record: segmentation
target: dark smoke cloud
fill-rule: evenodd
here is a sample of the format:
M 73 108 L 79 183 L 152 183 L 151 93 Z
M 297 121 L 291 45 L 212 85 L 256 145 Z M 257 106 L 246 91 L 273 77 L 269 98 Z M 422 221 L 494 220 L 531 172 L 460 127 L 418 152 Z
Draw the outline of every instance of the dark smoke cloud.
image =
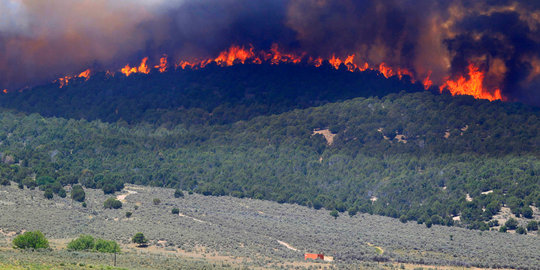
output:
M 179 59 L 213 56 L 233 44 L 242 45 L 252 44 L 256 49 L 269 49 L 274 42 L 288 51 L 305 52 L 313 56 L 330 57 L 333 53 L 341 57 L 355 53 L 357 60 L 366 61 L 375 66 L 383 62 L 395 67 L 408 68 L 421 78 L 429 73 L 436 83 L 465 74 L 467 65 L 472 62 L 486 72 L 485 83 L 489 89 L 502 88 L 503 94 L 511 100 L 519 100 L 540 105 L 540 1 L 475 0 L 452 1 L 440 0 L 258 0 L 56 0 L 47 1 L 27 0 L 0 0 L 0 87 L 17 88 L 50 80 L 65 74 L 72 74 L 90 67 L 97 69 L 117 68 L 128 63 L 134 64 L 146 55 L 154 61 L 163 54 Z

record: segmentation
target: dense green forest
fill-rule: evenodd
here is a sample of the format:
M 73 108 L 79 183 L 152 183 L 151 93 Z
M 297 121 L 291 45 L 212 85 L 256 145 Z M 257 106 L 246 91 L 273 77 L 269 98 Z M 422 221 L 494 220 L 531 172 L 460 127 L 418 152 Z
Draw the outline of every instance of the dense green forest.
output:
M 460 215 L 464 226 L 485 230 L 491 217 L 507 204 L 518 215 L 529 212 L 530 206 L 540 206 L 540 109 L 519 104 L 476 100 L 471 97 L 408 91 L 397 92 L 394 86 L 382 97 L 361 97 L 342 101 L 340 97 L 311 99 L 296 106 L 278 106 L 278 100 L 252 103 L 276 109 L 251 115 L 241 104 L 244 100 L 231 106 L 239 106 L 238 114 L 231 113 L 231 118 L 223 117 L 218 121 L 187 122 L 185 115 L 216 111 L 219 105 L 209 105 L 203 110 L 201 104 L 183 107 L 184 116 L 178 121 L 148 122 L 149 110 L 133 107 L 133 113 L 141 113 L 141 117 L 127 123 L 124 117 L 91 121 L 61 118 L 22 113 L 8 109 L 0 114 L 1 183 L 11 179 L 22 187 L 37 187 L 65 197 L 64 185 L 80 183 L 87 188 L 100 188 L 107 193 L 118 191 L 127 183 L 178 188 L 208 195 L 227 195 L 293 203 L 354 214 L 359 211 L 428 223 L 453 225 L 452 216 Z M 41 114 L 100 119 L 99 101 L 89 98 L 93 105 L 87 115 L 77 115 L 77 102 L 72 111 L 57 108 L 59 101 L 43 109 L 44 101 L 38 98 L 41 90 L 32 95 L 32 90 L 1 99 L 2 104 L 14 108 L 21 104 L 21 111 L 37 111 Z M 64 96 L 78 102 L 83 100 L 79 95 L 108 92 L 87 90 L 98 80 L 81 85 L 79 90 L 60 89 Z M 332 145 L 314 130 L 327 129 L 335 135 Z M 209 90 L 188 102 L 219 102 L 209 97 Z M 141 77 L 131 80 L 111 79 L 113 84 L 145 83 Z M 297 92 L 289 100 L 292 104 L 306 97 Z M 165 119 L 168 109 L 155 119 Z M 103 112 L 112 103 L 102 102 Z M 308 103 L 317 101 L 327 104 L 319 106 Z M 171 109 L 160 105 L 147 107 Z M 127 85 L 123 95 L 130 94 Z M 466 201 L 467 193 L 474 200 Z M 387 83 L 401 83 L 398 79 Z M 131 100 L 135 103 L 138 93 Z
M 87 81 L 82 78 L 74 79 L 66 86 L 59 88 L 59 84 L 53 83 L 0 96 L 0 107 L 10 108 L 29 113 L 38 113 L 46 117 L 60 117 L 91 120 L 99 119 L 106 122 L 124 121 L 130 124 L 144 122 L 172 127 L 180 123 L 185 125 L 234 123 L 239 120 L 247 120 L 257 116 L 283 113 L 290 110 L 319 106 L 331 102 L 341 101 L 356 97 L 384 96 L 388 94 L 403 91 L 411 92 L 424 91 L 420 83 L 413 84 L 407 75 L 400 80 L 396 75 L 388 79 L 376 71 L 349 73 L 345 67 L 337 71 L 326 62 L 321 68 L 304 65 L 283 64 L 278 67 L 266 64 L 237 65 L 229 67 L 221 67 L 210 65 L 203 69 L 172 70 L 164 73 L 136 74 L 126 77 L 121 74 L 112 77 L 102 73 L 95 74 Z

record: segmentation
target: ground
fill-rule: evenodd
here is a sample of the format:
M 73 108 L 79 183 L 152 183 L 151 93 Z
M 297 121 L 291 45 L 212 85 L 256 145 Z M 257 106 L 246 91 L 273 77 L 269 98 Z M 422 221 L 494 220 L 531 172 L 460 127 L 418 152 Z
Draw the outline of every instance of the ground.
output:
M 454 227 L 434 226 L 430 228 L 411 222 L 404 224 L 395 219 L 361 213 L 351 218 L 344 212 L 335 220 L 327 210 L 316 210 L 301 206 L 257 200 L 226 197 L 214 197 L 185 193 L 185 198 L 173 198 L 174 190 L 130 185 L 114 196 L 123 199 L 123 209 L 103 209 L 103 202 L 109 197 L 100 190 L 87 190 L 87 208 L 67 198 L 45 199 L 39 190 L 18 189 L 16 185 L 0 187 L 0 241 L 4 249 L 0 255 L 11 252 L 10 241 L 17 234 L 27 230 L 41 230 L 52 240 L 56 250 L 49 257 L 70 258 L 70 253 L 62 250 L 69 240 L 83 233 L 121 242 L 124 252 L 119 257 L 118 266 L 133 269 L 133 265 L 121 265 L 135 260 L 129 259 L 131 255 L 141 253 L 150 258 L 158 258 L 154 266 L 167 260 L 181 263 L 194 262 L 216 266 L 259 268 L 324 266 L 339 268 L 353 268 L 364 265 L 386 267 L 417 265 L 497 267 L 524 267 L 533 268 L 540 265 L 540 237 L 535 233 L 524 235 L 493 232 L 481 232 Z M 150 246 L 143 250 L 130 245 L 130 239 L 137 232 L 143 232 L 150 241 Z M 319 253 L 334 257 L 334 262 L 305 262 L 304 252 Z M 110 265 L 110 260 L 96 261 L 93 265 Z M 173 207 L 180 209 L 180 215 L 170 214 Z M 153 205 L 153 198 L 160 198 L 161 204 Z M 131 218 L 124 217 L 127 210 L 133 213 Z M 153 267 L 142 265 L 141 270 Z M 387 261 L 378 265 L 375 261 Z

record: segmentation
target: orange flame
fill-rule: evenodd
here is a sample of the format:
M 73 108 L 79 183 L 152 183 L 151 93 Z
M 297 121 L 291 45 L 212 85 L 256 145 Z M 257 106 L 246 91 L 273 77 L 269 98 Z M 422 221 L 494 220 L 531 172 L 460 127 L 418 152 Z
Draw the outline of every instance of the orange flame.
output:
M 80 78 L 85 78 L 86 82 L 90 77 L 91 70 L 89 69 L 86 70 L 80 73 L 77 77 Z
M 179 68 L 184 69 L 189 68 L 194 69 L 203 68 L 210 64 L 214 64 L 223 67 L 238 64 L 260 64 L 264 62 L 272 64 L 288 63 L 297 64 L 303 62 L 317 67 L 321 67 L 325 61 L 334 68 L 338 70 L 342 64 L 351 72 L 359 72 L 369 70 L 375 70 L 381 73 L 384 77 L 389 78 L 396 75 L 400 80 L 406 75 L 410 77 L 413 83 L 420 77 L 416 73 L 405 68 L 396 68 L 382 62 L 377 66 L 370 67 L 369 63 L 356 58 L 355 53 L 342 58 L 332 54 L 331 58 L 325 59 L 321 57 L 305 57 L 307 53 L 290 53 L 282 51 L 277 44 L 273 44 L 269 51 L 258 51 L 257 53 L 251 44 L 247 47 L 243 46 L 234 45 L 219 53 L 217 57 L 213 58 L 189 60 L 182 60 L 174 64 L 174 68 Z M 468 68 L 468 79 L 462 76 L 456 80 L 448 80 L 440 87 L 440 91 L 446 88 L 454 95 L 471 95 L 477 98 L 481 98 L 491 100 L 504 100 L 499 89 L 489 91 L 482 86 L 485 74 L 471 63 Z M 148 57 L 144 57 L 138 67 L 132 67 L 128 64 L 119 71 L 126 76 L 136 73 L 150 74 L 151 68 L 148 64 Z M 168 56 L 165 55 L 159 59 L 159 64 L 152 66 L 160 72 L 165 72 L 169 69 Z M 430 71 L 421 82 L 425 89 L 429 89 L 433 84 Z M 66 76 L 55 81 L 59 83 L 60 88 L 68 84 L 73 77 L 71 76 Z M 76 77 L 88 80 L 91 74 L 90 68 L 82 72 Z M 114 72 L 107 71 L 107 76 L 114 77 Z
M 433 84 L 433 83 L 430 78 L 431 74 L 431 70 L 430 73 L 429 71 L 426 77 L 422 82 L 424 86 L 424 87 L 426 90 L 430 88 Z
M 8 92 L 7 88 L 6 90 L 5 88 L 2 92 L 5 94 L 9 93 Z
M 448 80 L 442 85 L 439 88 L 441 92 L 446 88 L 450 91 L 452 95 L 470 95 L 476 98 L 481 99 L 487 99 L 491 101 L 498 100 L 503 100 L 500 89 L 494 89 L 492 93 L 483 87 L 483 82 L 485 75 L 484 73 L 480 71 L 478 67 L 471 63 L 468 67 L 468 79 L 462 76 L 456 80 Z
M 387 78 L 388 78 L 394 75 L 394 74 L 393 70 L 389 67 L 383 62 L 379 65 L 379 70 L 381 74 L 382 74 Z
M 160 58 L 160 64 L 153 67 L 157 69 L 158 69 L 160 73 L 162 73 L 166 71 L 168 67 L 167 57 L 165 54 L 164 56 Z

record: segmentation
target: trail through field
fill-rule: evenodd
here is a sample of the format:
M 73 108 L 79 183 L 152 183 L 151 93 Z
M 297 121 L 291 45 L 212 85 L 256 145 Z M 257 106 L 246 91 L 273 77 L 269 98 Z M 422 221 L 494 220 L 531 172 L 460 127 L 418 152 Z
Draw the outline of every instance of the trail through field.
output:
M 299 250 L 295 248 L 289 244 L 285 242 L 278 240 L 277 241 L 278 243 L 284 246 L 289 249 L 294 251 L 298 251 Z
M 207 222 L 193 217 L 185 215 L 181 213 L 177 214 L 181 217 L 186 217 L 191 219 L 197 222 L 203 223 L 207 223 Z
M 124 190 L 128 193 L 127 194 L 123 194 L 117 195 L 117 200 L 122 201 L 120 202 L 125 202 L 125 200 L 128 195 L 134 194 L 138 193 L 135 191 L 126 189 Z

